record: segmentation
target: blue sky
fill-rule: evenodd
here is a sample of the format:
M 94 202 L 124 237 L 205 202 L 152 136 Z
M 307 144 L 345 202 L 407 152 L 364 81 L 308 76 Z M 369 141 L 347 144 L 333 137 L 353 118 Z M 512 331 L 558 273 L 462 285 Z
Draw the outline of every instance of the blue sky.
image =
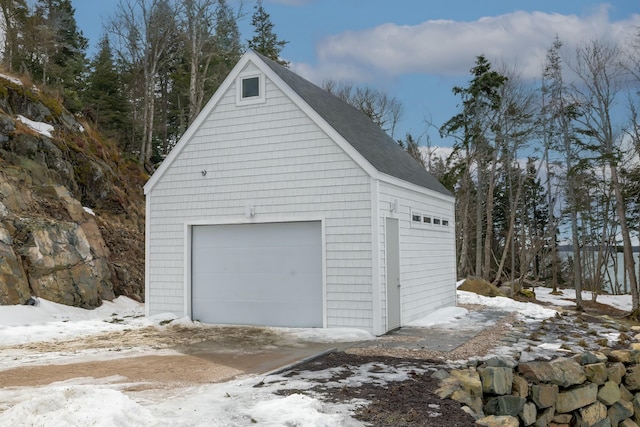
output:
M 280 55 L 290 63 L 292 70 L 319 85 L 325 80 L 348 81 L 357 86 L 367 86 L 380 90 L 402 102 L 404 112 L 394 138 L 403 138 L 406 132 L 411 132 L 423 146 L 429 133 L 432 145 L 450 146 L 451 142 L 441 140 L 434 129 L 428 130 L 425 118 L 439 126 L 456 113 L 458 100 L 450 90 L 456 85 L 466 85 L 476 55 L 485 54 L 495 67 L 504 64 L 517 67 L 523 78 L 533 81 L 539 76 L 546 50 L 557 34 L 569 52 L 580 42 L 602 37 L 613 39 L 629 39 L 640 30 L 640 3 L 636 0 L 621 0 L 606 2 L 583 0 L 455 0 L 441 1 L 419 0 L 264 0 L 263 5 L 271 17 L 276 35 L 289 42 Z M 119 0 L 72 0 L 79 26 L 89 39 L 93 48 L 102 33 L 102 22 L 111 16 Z M 251 37 L 250 19 L 254 2 L 247 0 L 244 7 L 248 15 L 241 24 L 244 40 Z

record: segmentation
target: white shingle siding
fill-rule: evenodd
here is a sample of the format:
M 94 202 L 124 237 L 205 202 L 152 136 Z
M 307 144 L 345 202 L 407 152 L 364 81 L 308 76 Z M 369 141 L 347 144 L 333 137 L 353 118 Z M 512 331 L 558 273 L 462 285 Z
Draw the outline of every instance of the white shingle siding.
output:
M 385 229 L 387 216 L 398 219 L 400 244 L 401 322 L 405 324 L 438 308 L 455 304 L 455 243 L 453 198 L 419 172 L 413 163 L 377 143 L 386 141 L 377 128 L 372 134 L 359 116 L 349 116 L 354 110 L 342 111 L 321 89 L 300 83 L 283 69 L 273 68 L 250 51 L 240 62 L 215 95 L 179 144 L 145 187 L 147 198 L 147 266 L 146 270 L 147 314 L 170 312 L 182 315 L 190 315 L 190 227 L 194 225 L 261 223 L 300 221 L 321 221 L 324 325 L 328 327 L 359 327 L 380 335 L 387 331 Z M 238 102 L 236 84 L 245 72 L 259 75 L 266 81 L 264 97 Z M 409 176 L 409 180 L 437 190 L 429 190 L 380 172 L 367 159 L 375 162 L 380 151 L 392 157 L 397 167 L 388 169 L 395 176 Z M 449 220 L 449 226 L 412 225 L 411 216 L 414 211 L 423 215 Z M 359 143 L 352 145 L 340 135 L 345 135 Z M 350 126 L 352 118 L 361 126 Z M 370 140 L 377 144 L 361 146 Z
M 279 218 L 324 218 L 326 326 L 344 326 L 372 329 L 371 194 L 371 178 L 281 91 L 267 80 L 266 103 L 240 107 L 235 104 L 235 85 L 231 85 L 214 109 L 147 195 L 150 209 L 148 214 L 149 230 L 148 279 L 150 284 L 147 297 L 151 314 L 167 311 L 185 315 L 185 223 L 246 222 L 245 211 L 248 204 L 255 207 L 255 222 L 270 221 Z
M 398 218 L 400 229 L 400 254 L 401 312 L 403 324 L 422 317 L 441 307 L 455 305 L 455 263 L 454 214 L 453 199 L 439 194 L 425 195 L 426 190 L 419 192 L 381 181 L 379 201 L 381 218 L 389 216 Z M 383 324 L 386 325 L 386 265 L 384 221 L 381 219 L 379 232 L 380 243 L 380 274 Z M 413 211 L 432 216 L 449 220 L 449 226 L 436 226 L 412 227 L 411 215 Z M 392 213 L 390 208 L 397 205 L 397 211 Z

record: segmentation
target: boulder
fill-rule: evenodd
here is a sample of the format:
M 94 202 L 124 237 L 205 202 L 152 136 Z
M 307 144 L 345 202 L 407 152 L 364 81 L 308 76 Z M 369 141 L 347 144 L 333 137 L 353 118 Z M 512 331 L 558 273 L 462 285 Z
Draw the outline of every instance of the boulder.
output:
M 485 417 L 476 421 L 477 425 L 488 427 L 519 427 L 520 425 L 518 418 L 511 416 L 498 416 L 490 415 L 492 416 Z
M 607 418 L 607 407 L 603 404 L 599 402 L 596 402 L 588 406 L 581 408 L 578 412 L 578 416 L 577 425 L 583 427 L 589 427 L 593 426 Z
M 619 386 L 615 382 L 609 381 L 602 386 L 598 392 L 597 397 L 599 401 L 608 406 L 611 406 L 621 398 L 621 394 Z
M 615 362 L 617 363 L 612 363 L 608 366 L 607 370 L 608 380 L 620 384 L 623 378 L 626 371 L 625 365 L 619 362 Z
M 612 350 L 608 352 L 608 357 L 610 361 L 624 363 L 626 364 L 631 363 L 631 355 L 630 351 L 624 350 Z
M 499 396 L 495 397 L 489 398 L 484 407 L 484 412 L 487 414 L 501 416 L 507 415 L 516 417 L 521 413 L 526 402 L 526 399 L 515 396 Z
M 513 375 L 512 394 L 519 397 L 527 398 L 529 394 L 529 385 L 527 381 L 523 378 L 517 375 Z
M 608 374 L 607 372 L 607 368 L 605 363 L 594 363 L 590 364 L 584 365 L 584 370 L 586 378 L 591 382 L 599 385 L 604 384 L 607 379 Z
M 559 413 L 567 413 L 588 405 L 595 403 L 597 399 L 598 386 L 594 384 L 588 384 L 576 387 L 559 393 L 556 406 L 556 411 Z
M 634 413 L 634 407 L 632 403 L 621 400 L 613 404 L 608 410 L 608 416 L 611 422 L 612 426 L 617 426 L 622 421 L 631 417 Z
M 538 417 L 535 423 L 534 424 L 535 427 L 546 427 L 550 424 L 552 420 L 555 415 L 555 409 L 554 407 L 550 407 L 546 409 L 538 416 Z
M 537 407 L 542 409 L 552 407 L 556 403 L 559 391 L 559 387 L 554 384 L 532 384 L 531 387 L 531 398 L 533 402 L 537 405 Z
M 640 365 L 636 365 L 629 368 L 624 378 L 624 384 L 626 388 L 630 391 L 635 391 L 640 390 Z
M 467 278 L 457 289 L 459 290 L 471 292 L 484 296 L 492 297 L 499 296 L 504 296 L 506 295 L 495 286 L 484 279 L 472 277 L 474 278 Z
M 631 419 L 629 418 L 627 418 L 619 423 L 618 426 L 619 427 L 639 427 L 637 423 Z
M 525 378 L 539 382 L 547 382 L 564 387 L 581 384 L 585 382 L 586 378 L 583 367 L 573 359 L 560 358 L 549 362 L 530 362 L 520 363 L 518 367 L 519 371 Z
M 511 368 L 503 367 L 487 367 L 480 370 L 479 371 L 484 393 L 501 395 L 510 394 L 512 390 L 513 378 L 513 372 Z
M 535 423 L 537 418 L 537 409 L 535 404 L 531 402 L 525 403 L 521 412 L 519 416 L 525 426 L 529 426 Z

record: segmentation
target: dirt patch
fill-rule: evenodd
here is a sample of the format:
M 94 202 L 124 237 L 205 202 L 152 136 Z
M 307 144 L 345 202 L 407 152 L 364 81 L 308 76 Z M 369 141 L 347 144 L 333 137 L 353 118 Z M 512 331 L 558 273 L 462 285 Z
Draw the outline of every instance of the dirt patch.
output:
M 360 406 L 355 413 L 355 418 L 374 426 L 428 426 L 439 427 L 443 426 L 458 427 L 475 426 L 474 418 L 462 410 L 459 402 L 440 398 L 434 393 L 438 386 L 438 380 L 431 377 L 433 371 L 443 366 L 433 361 L 377 356 L 362 356 L 340 352 L 334 352 L 304 364 L 296 366 L 296 370 L 284 375 L 294 378 L 305 371 L 320 371 L 339 367 L 353 368 L 353 371 L 343 369 L 332 376 L 321 381 L 310 391 L 322 395 L 324 400 L 331 402 L 341 402 L 359 399 L 370 401 L 370 404 Z M 374 364 L 372 369 L 383 371 L 387 366 L 409 369 L 411 378 L 404 381 L 386 383 L 364 382 L 356 387 L 335 387 L 335 381 L 361 375 L 359 368 L 366 364 Z M 287 390 L 280 393 L 286 395 L 294 393 L 308 394 L 309 390 Z
M 0 370 L 0 387 L 23 386 L 38 386 L 80 377 L 101 378 L 120 376 L 116 383 L 142 383 L 135 388 L 168 388 L 224 381 L 242 374 L 261 374 L 275 370 L 331 349 L 336 344 L 326 343 L 303 342 L 268 328 L 236 326 L 216 326 L 204 325 L 187 327 L 176 325 L 158 328 L 153 326 L 94 335 L 62 341 L 38 342 L 1 347 L 6 361 L 5 370 Z
M 236 369 L 196 357 L 184 355 L 177 356 L 144 356 L 111 360 L 59 365 L 32 366 L 18 368 L 2 371 L 0 378 L 0 387 L 28 387 L 39 386 L 72 379 L 86 377 L 98 379 L 118 376 L 114 383 L 137 383 L 131 389 L 136 390 L 154 388 L 171 388 L 198 384 L 218 382 L 229 379 L 243 372 Z

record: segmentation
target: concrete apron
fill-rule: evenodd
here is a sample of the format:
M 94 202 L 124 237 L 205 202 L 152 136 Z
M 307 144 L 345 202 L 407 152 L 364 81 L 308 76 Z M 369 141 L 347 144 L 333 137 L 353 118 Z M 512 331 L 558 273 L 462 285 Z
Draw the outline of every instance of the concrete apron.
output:
M 425 327 L 403 327 L 376 339 L 357 342 L 312 342 L 286 339 L 264 344 L 259 340 L 229 343 L 223 340 L 205 341 L 190 344 L 176 349 L 181 353 L 233 368 L 248 374 L 265 374 L 282 372 L 302 362 L 310 360 L 332 351 L 342 351 L 352 347 L 398 348 L 447 352 L 451 351 L 466 343 L 483 330 L 491 326 L 510 313 L 502 310 L 490 308 L 475 312 L 471 312 L 463 319 L 448 324 Z
M 449 352 L 461 346 L 473 338 L 485 329 L 494 325 L 501 319 L 511 313 L 503 310 L 487 308 L 483 310 L 471 312 L 460 321 L 447 324 L 424 327 L 418 327 L 406 326 L 391 332 L 386 336 L 396 338 L 391 340 L 381 340 L 376 343 L 376 347 L 391 348 L 400 348 L 422 350 L 430 350 L 442 352 Z
M 357 343 L 332 343 L 300 342 L 293 344 L 279 344 L 275 346 L 250 346 L 239 348 L 224 348 L 219 341 L 211 342 L 206 341 L 176 349 L 184 354 L 201 358 L 214 363 L 230 367 L 248 374 L 268 374 L 279 373 L 305 361 L 319 357 L 327 353 L 345 349 Z

